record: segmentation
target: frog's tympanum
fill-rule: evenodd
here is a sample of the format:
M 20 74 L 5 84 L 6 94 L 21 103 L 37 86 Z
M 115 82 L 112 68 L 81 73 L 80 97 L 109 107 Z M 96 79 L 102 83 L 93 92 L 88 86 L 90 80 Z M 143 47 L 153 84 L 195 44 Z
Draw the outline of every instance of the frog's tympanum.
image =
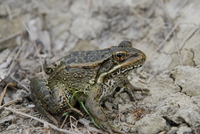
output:
M 141 51 L 132 47 L 131 43 L 127 41 L 122 41 L 118 46 L 114 46 L 106 49 L 101 50 L 89 51 L 75 51 L 68 55 L 53 63 L 46 68 L 46 73 L 49 75 L 48 82 L 41 78 L 33 78 L 30 85 L 31 91 L 31 97 L 34 103 L 37 110 L 51 119 L 55 123 L 59 123 L 51 114 L 59 114 L 64 113 L 66 109 L 72 108 L 76 102 L 83 102 L 83 103 L 89 114 L 96 124 L 101 128 L 110 133 L 113 133 L 114 128 L 110 125 L 101 105 L 101 101 L 107 97 L 114 94 L 115 88 L 125 91 L 132 97 L 134 88 L 129 82 L 127 76 L 131 70 L 141 67 L 144 62 L 146 58 L 145 54 Z

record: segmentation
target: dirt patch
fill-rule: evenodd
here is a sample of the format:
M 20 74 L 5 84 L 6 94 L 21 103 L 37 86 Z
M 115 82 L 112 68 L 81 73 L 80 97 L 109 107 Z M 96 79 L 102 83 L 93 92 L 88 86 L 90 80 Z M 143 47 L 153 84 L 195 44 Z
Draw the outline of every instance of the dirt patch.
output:
M 102 130 L 97 130 L 94 126 L 90 125 L 90 118 L 86 115 L 83 117 L 73 114 L 67 117 L 65 122 L 61 129 L 56 128 L 44 120 L 49 121 L 33 109 L 34 106 L 30 97 L 30 92 L 29 88 L 30 78 L 37 76 L 45 78 L 44 67 L 54 61 L 74 50 L 92 50 L 106 48 L 114 45 L 118 45 L 122 40 L 128 40 L 132 42 L 133 46 L 143 51 L 147 55 L 147 60 L 142 68 L 136 70 L 129 77 L 132 84 L 143 89 L 149 89 L 149 92 L 143 91 L 135 91 L 135 97 L 131 98 L 126 92 L 121 93 L 118 97 L 110 97 L 104 104 L 104 108 L 111 124 L 117 127 L 122 131 L 126 133 L 137 134 L 164 134 L 181 134 L 185 133 L 190 134 L 200 134 L 200 86 L 198 81 L 200 76 L 200 52 L 199 30 L 200 16 L 199 7 L 200 1 L 196 0 L 192 1 L 187 0 L 183 1 L 179 0 L 173 1 L 160 1 L 148 0 L 134 1 L 106 0 L 108 2 L 88 0 L 90 1 L 74 0 L 59 1 L 49 0 L 41 1 L 19 0 L 17 2 L 12 0 L 0 1 L 0 78 L 0 91 L 1 95 L 0 100 L 2 100 L 0 110 L 0 133 L 4 134 L 9 133 L 71 133 L 96 133 Z M 33 117 L 42 118 L 42 122 L 32 118 Z M 28 118 L 25 114 L 33 116 Z

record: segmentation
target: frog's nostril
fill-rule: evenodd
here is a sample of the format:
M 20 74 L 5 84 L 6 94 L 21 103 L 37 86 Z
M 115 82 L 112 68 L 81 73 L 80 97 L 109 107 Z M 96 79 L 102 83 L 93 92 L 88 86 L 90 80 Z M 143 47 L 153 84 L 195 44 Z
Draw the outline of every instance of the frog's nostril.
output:
M 55 63 L 55 62 L 51 64 L 56 67 L 58 65 Z

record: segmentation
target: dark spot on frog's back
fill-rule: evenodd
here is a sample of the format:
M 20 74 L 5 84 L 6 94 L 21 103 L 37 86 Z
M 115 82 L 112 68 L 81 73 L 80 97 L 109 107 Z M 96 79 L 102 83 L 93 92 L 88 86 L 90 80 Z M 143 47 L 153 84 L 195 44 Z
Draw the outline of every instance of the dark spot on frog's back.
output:
M 89 57 L 88 56 L 84 56 L 83 59 L 86 61 L 88 61 Z
M 77 51 L 75 51 L 70 54 L 73 56 L 78 56 L 79 54 L 79 52 Z
M 59 96 L 59 98 L 58 102 L 61 102 L 63 97 L 61 96 Z
M 92 53 L 92 51 L 88 51 L 87 53 L 86 51 L 86 55 L 88 55 Z
M 67 59 L 67 64 L 71 64 L 71 63 L 75 62 L 75 59 L 69 59 L 68 61 Z
M 101 58 L 105 58 L 105 54 L 103 54 L 102 53 Z

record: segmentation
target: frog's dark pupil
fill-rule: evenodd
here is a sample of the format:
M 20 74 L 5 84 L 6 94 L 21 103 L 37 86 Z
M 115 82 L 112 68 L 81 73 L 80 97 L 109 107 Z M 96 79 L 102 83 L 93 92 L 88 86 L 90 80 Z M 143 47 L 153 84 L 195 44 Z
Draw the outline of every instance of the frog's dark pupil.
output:
M 121 53 L 117 53 L 117 57 L 122 57 L 124 55 Z

